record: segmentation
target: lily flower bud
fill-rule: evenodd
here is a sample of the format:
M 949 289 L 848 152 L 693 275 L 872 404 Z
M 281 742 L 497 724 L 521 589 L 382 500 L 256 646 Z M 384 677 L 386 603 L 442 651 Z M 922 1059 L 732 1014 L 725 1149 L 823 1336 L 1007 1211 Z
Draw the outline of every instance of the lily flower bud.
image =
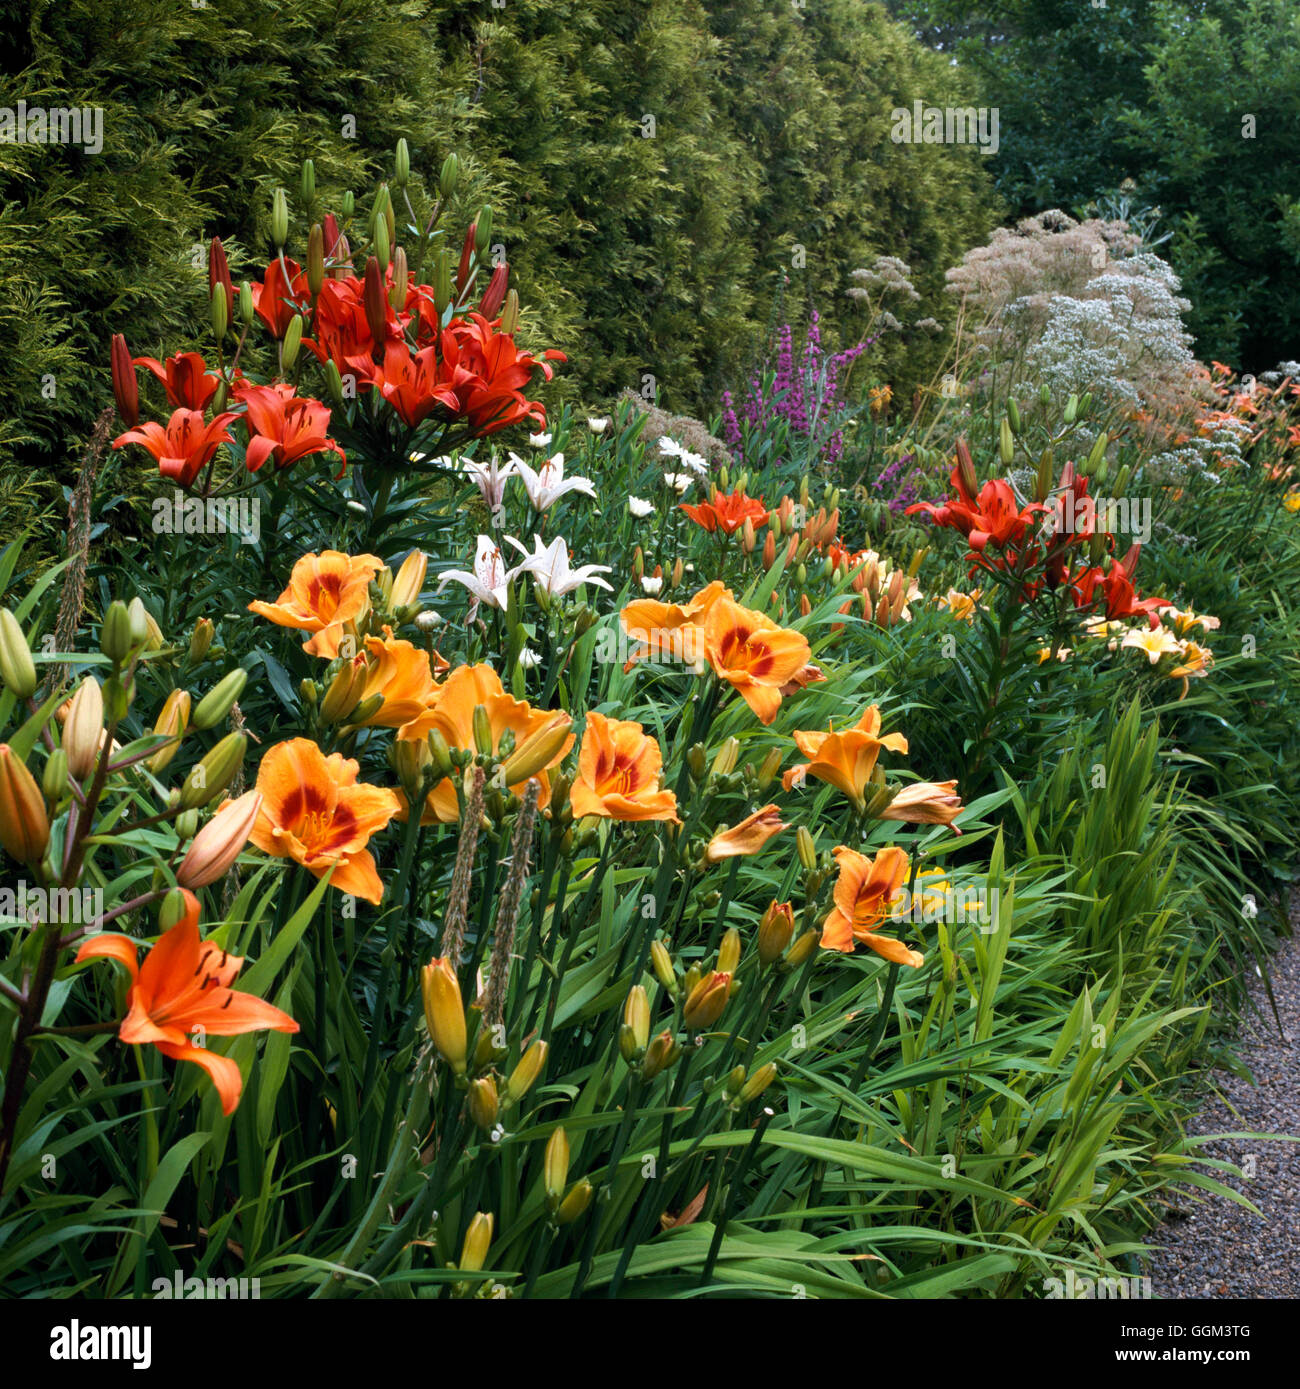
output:
M 793 908 L 791 902 L 779 903 L 774 900 L 764 914 L 759 926 L 757 948 L 760 961 L 763 966 L 770 966 L 783 956 L 793 936 L 795 926 Z
M 656 1036 L 648 1045 L 641 1067 L 641 1074 L 644 1081 L 652 1080 L 659 1074 L 674 1063 L 680 1054 L 681 1047 L 669 1031 L 665 1030 Z
M 430 765 L 431 760 L 427 742 L 416 740 L 398 740 L 392 746 L 394 764 L 398 779 L 406 796 L 412 801 L 420 797 L 423 789 L 425 768 Z
M 533 1043 L 523 1055 L 511 1073 L 506 1083 L 506 1098 L 509 1103 L 516 1103 L 523 1098 L 537 1081 L 545 1064 L 549 1049 L 548 1042 L 538 1040 Z
M 434 767 L 439 773 L 441 777 L 449 777 L 455 770 L 451 755 L 451 751 L 446 739 L 440 730 L 434 729 L 428 735 L 427 742 Z
M 251 285 L 248 281 L 241 282 L 239 307 L 241 321 L 245 328 L 251 327 L 254 318 L 255 308 Z
M 496 317 L 505 299 L 508 287 L 509 263 L 502 260 L 494 269 L 487 288 L 480 303 L 479 312 L 490 321 Z
M 485 204 L 476 221 L 474 247 L 480 257 L 487 249 L 490 243 L 493 216 L 491 207 Z
M 281 369 L 286 372 L 291 371 L 297 360 L 303 333 L 303 318 L 301 314 L 294 314 L 289 321 L 281 347 Z
M 474 1272 L 481 1270 L 486 1260 L 494 1231 L 494 1215 L 478 1211 L 471 1220 L 465 1236 L 458 1266 L 460 1270 Z
M 0 608 L 0 679 L 18 701 L 29 699 L 35 692 L 37 685 L 37 674 L 27 639 L 19 622 L 7 608 Z
M 457 294 L 463 293 L 468 283 L 476 243 L 477 233 L 476 223 L 471 222 L 467 230 L 456 278 L 456 286 Z
M 51 806 L 57 806 L 68 791 L 68 767 L 66 754 L 62 748 L 55 748 L 48 756 L 42 778 L 42 793 Z
M 776 1079 L 777 1069 L 774 1063 L 767 1063 L 760 1067 L 748 1078 L 740 1089 L 737 1098 L 741 1104 L 747 1104 L 760 1096 L 771 1084 Z
M 562 1227 L 571 1223 L 577 1219 L 586 1211 L 594 1195 L 594 1189 L 589 1180 L 585 1178 L 578 1182 L 561 1203 L 555 1217 L 556 1224 Z
M 726 775 L 734 770 L 739 754 L 739 741 L 732 735 L 724 741 L 715 757 L 712 767 L 712 773 L 716 776 Z
M 208 618 L 202 618 L 197 622 L 191 637 L 188 653 L 188 660 L 191 665 L 197 665 L 204 659 L 211 645 L 214 634 L 214 625 Z
M 271 239 L 277 250 L 282 249 L 287 238 L 289 217 L 286 194 L 282 188 L 277 188 L 273 196 L 271 216 Z
M 104 732 L 103 699 L 100 685 L 92 676 L 86 676 L 72 697 L 63 730 L 63 747 L 67 755 L 70 774 L 79 782 L 84 782 L 94 767 L 99 754 Z
M 756 775 L 757 788 L 760 792 L 765 790 L 772 782 L 780 768 L 784 755 L 782 749 L 777 746 L 769 750 L 760 766 Z
M 816 928 L 810 928 L 798 937 L 779 967 L 785 973 L 799 968 L 810 958 L 817 947 L 819 934 Z
M 247 682 L 247 672 L 240 667 L 230 672 L 208 692 L 194 709 L 191 721 L 196 730 L 203 731 L 213 727 L 221 720 L 225 718 L 242 694 Z
M 125 604 L 115 599 L 106 611 L 101 628 L 100 649 L 115 664 L 121 664 L 129 655 L 133 644 L 130 617 Z
M 180 737 L 188 727 L 191 708 L 191 695 L 183 689 L 175 689 L 167 696 L 153 728 L 155 734 L 166 735 L 170 741 L 160 746 L 157 752 L 146 761 L 146 766 L 155 775 L 161 772 L 170 763 L 179 747 Z
M 1014 460 L 1015 452 L 1014 438 L 1008 418 L 1003 418 L 1000 425 L 999 442 L 999 451 L 1001 460 L 1004 466 L 1010 467 Z
M 125 339 L 122 334 L 114 334 L 111 343 L 111 365 L 113 394 L 119 415 L 128 428 L 135 428 L 139 419 L 138 382 Z
M 159 926 L 164 931 L 169 930 L 183 920 L 192 905 L 197 911 L 197 903 L 192 893 L 186 889 L 179 887 L 169 890 L 164 897 L 159 910 Z
M 416 604 L 421 594 L 427 570 L 428 558 L 421 550 L 412 550 L 403 562 L 394 579 L 390 601 L 393 608 L 398 609 Z
M 188 774 L 182 784 L 179 803 L 183 809 L 200 808 L 210 802 L 230 785 L 243 762 L 247 745 L 247 736 L 241 733 L 230 733 L 220 740 Z
M 675 996 L 679 990 L 671 957 L 664 943 L 657 939 L 651 945 L 651 961 L 653 969 L 660 983 L 671 996 Z
M 543 1182 L 548 1210 L 554 1212 L 560 1205 L 564 1195 L 570 1161 L 570 1148 L 564 1128 L 560 1125 L 553 1132 L 546 1146 L 543 1168 Z
M 409 178 L 410 168 L 410 157 L 408 144 L 405 138 L 399 138 L 396 145 L 395 154 L 393 184 L 398 188 L 404 188 Z
M 517 330 L 520 318 L 520 306 L 518 294 L 512 287 L 507 293 L 501 315 L 499 328 L 501 333 L 512 337 Z
M 974 497 L 978 489 L 978 482 L 969 448 L 964 437 L 959 437 L 956 442 L 955 448 L 958 469 L 962 487 L 969 496 Z
M 484 756 L 492 755 L 494 748 L 492 725 L 486 706 L 482 704 L 476 704 L 472 714 L 472 730 L 477 752 Z
M 313 202 L 315 197 L 315 176 L 314 161 L 309 158 L 303 161 L 300 184 L 301 197 L 304 203 L 309 204 Z
M 368 258 L 364 277 L 363 300 L 364 310 L 372 341 L 372 353 L 377 361 L 384 353 L 387 336 L 387 320 L 382 273 L 379 261 L 373 255 Z
M 40 789 L 32 775 L 7 744 L 0 744 L 0 844 L 11 857 L 24 864 L 36 864 L 44 854 L 49 838 L 49 824 Z
M 177 871 L 177 881 L 183 887 L 194 889 L 205 886 L 224 876 L 235 862 L 252 832 L 263 802 L 262 793 L 253 790 L 223 805 L 194 838 Z
M 456 153 L 450 153 L 444 161 L 439 175 L 439 190 L 441 197 L 445 200 L 451 198 L 454 194 L 458 183 L 459 173 L 459 163 Z
M 634 985 L 630 991 L 624 1007 L 623 1023 L 631 1032 L 637 1056 L 643 1052 L 648 1044 L 650 1029 L 650 1009 L 648 999 L 644 989 L 641 985 Z
M 309 231 L 306 267 L 309 294 L 314 298 L 320 293 L 325 277 L 325 236 L 321 224 L 315 222 Z
M 725 932 L 719 947 L 717 965 L 717 973 L 733 976 L 741 958 L 742 944 L 739 932 L 733 926 Z
M 559 757 L 571 737 L 571 720 L 567 714 L 556 713 L 550 722 L 530 737 L 504 764 L 503 777 L 507 786 L 517 785 L 540 773 Z
M 212 288 L 210 296 L 210 320 L 215 340 L 220 344 L 224 339 L 229 326 L 229 307 L 223 287 L 219 285 Z
M 392 241 L 386 216 L 380 215 L 375 218 L 373 245 L 376 259 L 382 271 L 390 264 Z
M 467 1056 L 467 1037 L 465 1015 L 459 983 L 449 960 L 438 958 L 422 968 L 421 987 L 426 1024 L 435 1048 L 457 1075 L 465 1075 Z
M 732 974 L 715 970 L 700 979 L 687 997 L 683 1011 L 683 1021 L 688 1030 L 701 1031 L 713 1026 L 722 1015 L 729 995 Z
M 471 1120 L 482 1130 L 491 1130 L 496 1123 L 500 1107 L 496 1084 L 493 1076 L 489 1075 L 471 1081 L 468 1088 L 467 1107 Z
M 351 715 L 358 705 L 368 677 L 367 666 L 346 662 L 333 678 L 320 702 L 320 716 L 323 722 L 329 725 L 340 723 Z
M 393 283 L 390 293 L 390 301 L 395 311 L 400 311 L 404 308 L 409 289 L 409 264 L 405 249 L 399 245 L 393 251 Z

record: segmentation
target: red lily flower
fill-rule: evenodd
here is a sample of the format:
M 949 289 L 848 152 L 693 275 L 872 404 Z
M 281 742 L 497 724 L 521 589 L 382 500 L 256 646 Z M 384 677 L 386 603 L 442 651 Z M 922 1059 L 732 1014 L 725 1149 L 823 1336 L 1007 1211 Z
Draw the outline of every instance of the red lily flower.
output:
M 518 348 L 509 334 L 497 332 L 483 315 L 471 312 L 467 318 L 450 323 L 439 338 L 443 368 L 438 377 L 457 396 L 456 413 L 480 436 L 495 432 L 526 419 L 545 425 L 545 408 L 540 402 L 526 400 L 522 392 L 539 368 L 548 381 L 553 375 L 550 360 L 567 360 L 563 353 L 549 348 L 538 358 Z
M 165 428 L 156 422 L 148 422 L 123 434 L 112 442 L 115 449 L 134 442 L 145 448 L 158 462 L 160 474 L 185 487 L 192 485 L 202 468 L 211 460 L 220 444 L 233 441 L 226 426 L 238 417 L 233 412 L 223 412 L 205 424 L 202 411 L 180 408 L 173 413 Z
M 976 498 L 967 489 L 960 466 L 956 466 L 949 477 L 958 497 L 938 505 L 926 502 L 917 503 L 905 509 L 908 515 L 924 511 L 939 525 L 956 529 L 965 536 L 972 550 L 981 554 L 990 543 L 999 550 L 1020 544 L 1035 514 L 1046 510 L 1042 503 L 1031 503 L 1023 509 L 1017 506 L 1014 493 L 1008 483 L 1000 479 L 987 481 Z
M 290 273 L 287 281 L 278 256 L 268 267 L 262 282 L 251 284 L 255 311 L 275 339 L 282 339 L 294 315 L 306 311 L 309 293 L 305 274 L 297 263 L 287 258 L 284 263 Z
M 163 363 L 149 356 L 134 357 L 132 365 L 145 367 L 165 388 L 169 405 L 203 412 L 216 393 L 221 383 L 220 375 L 207 371 L 203 357 L 195 352 L 174 354 Z
M 247 407 L 246 422 L 249 431 L 246 464 L 249 471 L 257 472 L 269 458 L 279 471 L 306 457 L 328 451 L 338 455 L 342 464 L 346 464 L 346 455 L 337 443 L 326 435 L 331 413 L 328 407 L 314 399 L 296 397 L 290 385 L 247 387 L 238 396 Z
M 121 934 L 102 933 L 83 942 L 75 962 L 101 957 L 113 958 L 130 973 L 127 1013 L 120 1025 L 118 1037 L 127 1043 L 155 1045 L 167 1057 L 199 1064 L 212 1078 L 226 1116 L 234 1112 L 242 1092 L 242 1079 L 237 1061 L 194 1043 L 196 1038 L 233 1036 L 264 1029 L 296 1034 L 299 1024 L 274 1005 L 231 987 L 244 961 L 209 941 L 201 941 L 198 927 L 199 903 L 188 891 L 186 911 L 181 921 L 164 933 L 139 966 L 137 941 Z
M 756 527 L 766 523 L 769 513 L 761 498 L 755 499 L 748 497 L 742 491 L 726 494 L 714 490 L 711 501 L 695 505 L 683 504 L 679 507 L 693 520 L 707 531 L 713 533 L 719 530 L 729 536 L 741 529 L 747 519 Z
M 316 301 L 315 340 L 304 339 L 304 345 L 323 363 L 333 361 L 342 374 L 352 374 L 362 389 L 377 384 L 382 373 L 374 358 L 372 329 L 366 311 L 364 297 L 364 281 L 354 276 L 326 280 Z M 403 342 L 403 324 L 388 308 L 387 341 L 390 346 Z
M 441 406 L 453 415 L 460 412 L 460 400 L 455 389 L 445 379 L 441 381 L 436 346 L 427 347 L 412 355 L 403 341 L 391 342 L 385 355 L 380 385 L 382 395 L 408 427 L 415 427 Z

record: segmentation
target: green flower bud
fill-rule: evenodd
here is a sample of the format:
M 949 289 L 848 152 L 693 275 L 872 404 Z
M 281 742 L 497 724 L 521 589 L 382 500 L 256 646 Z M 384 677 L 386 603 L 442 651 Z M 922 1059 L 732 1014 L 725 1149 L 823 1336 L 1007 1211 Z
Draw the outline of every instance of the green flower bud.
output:
M 251 327 L 255 312 L 251 284 L 247 281 L 243 281 L 240 288 L 239 307 L 241 321 L 245 327 Z
M 185 891 L 178 887 L 170 890 L 163 899 L 160 909 L 159 918 L 160 928 L 165 932 L 183 921 L 188 909 L 188 903 Z
M 310 205 L 315 199 L 315 178 L 314 161 L 310 158 L 303 161 L 301 176 L 301 196 L 304 203 Z
M 0 678 L 16 699 L 25 700 L 34 694 L 37 684 L 37 677 L 33 658 L 21 625 L 7 608 L 0 608 Z
M 226 298 L 224 285 L 218 283 L 213 288 L 210 306 L 210 320 L 215 339 L 219 342 L 223 340 L 229 327 L 228 318 L 228 306 Z
M 241 668 L 236 668 L 225 676 L 199 703 L 193 710 L 190 723 L 194 729 L 202 731 L 213 727 L 228 715 L 232 707 L 240 697 L 247 683 L 247 672 Z
M 1007 405 L 1008 421 L 1013 432 L 1018 435 L 1022 430 L 1022 419 L 1017 401 L 1013 398 L 1008 398 Z
M 294 314 L 289 323 L 281 347 L 281 365 L 283 370 L 287 372 L 294 366 L 299 352 L 303 331 L 303 319 L 301 314 Z
M 240 733 L 230 733 L 220 740 L 192 770 L 186 777 L 181 787 L 180 802 L 182 809 L 201 808 L 221 794 L 234 779 L 243 761 L 247 745 L 247 736 Z
M 442 199 L 450 199 L 454 194 L 458 183 L 459 173 L 459 166 L 457 157 L 455 153 L 451 153 L 445 159 L 442 166 L 439 179 L 439 191 Z
M 108 608 L 101 628 L 100 647 L 103 654 L 116 664 L 122 663 L 129 655 L 132 645 L 130 618 L 125 604 L 116 599 Z
M 404 188 L 409 178 L 410 168 L 410 161 L 409 148 L 405 138 L 399 138 L 396 145 L 393 184 L 399 188 Z
M 42 791 L 45 799 L 53 805 L 57 805 L 66 793 L 68 786 L 68 761 L 66 752 L 61 747 L 53 750 L 47 759 L 42 778 Z
M 282 188 L 277 188 L 273 196 L 271 219 L 271 239 L 277 250 L 282 249 L 287 239 L 289 218 L 286 194 Z
M 485 204 L 480 213 L 476 223 L 475 250 L 481 256 L 485 253 L 490 243 L 492 227 L 492 210 L 490 206 Z

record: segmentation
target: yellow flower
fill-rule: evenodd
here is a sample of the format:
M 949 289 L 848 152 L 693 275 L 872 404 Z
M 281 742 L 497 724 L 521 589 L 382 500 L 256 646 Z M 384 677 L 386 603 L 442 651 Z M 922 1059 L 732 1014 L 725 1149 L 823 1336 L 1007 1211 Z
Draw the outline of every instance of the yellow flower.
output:
M 1169 631 L 1162 626 L 1146 629 L 1134 628 L 1126 635 L 1121 644 L 1121 648 L 1134 648 L 1144 652 L 1153 666 L 1165 655 L 1179 652 L 1180 647 L 1177 640 Z

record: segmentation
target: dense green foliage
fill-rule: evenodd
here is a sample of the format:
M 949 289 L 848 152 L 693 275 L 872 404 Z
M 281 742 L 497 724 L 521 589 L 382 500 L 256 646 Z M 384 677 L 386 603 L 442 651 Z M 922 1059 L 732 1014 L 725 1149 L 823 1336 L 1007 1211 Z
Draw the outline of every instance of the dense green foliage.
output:
M 236 277 L 261 275 L 272 188 L 296 189 L 302 159 L 316 161 L 316 202 L 293 208 L 299 226 L 337 205 L 342 190 L 390 173 L 393 140 L 409 140 L 415 173 L 433 175 L 451 149 L 465 161 L 458 206 L 462 226 L 485 199 L 494 203 L 497 240 L 525 283 L 525 333 L 570 351 L 572 380 L 591 396 L 643 388 L 648 374 L 671 405 L 697 407 L 747 366 L 781 268 L 790 269 L 795 242 L 807 248 L 806 295 L 853 340 L 856 308 L 843 296 L 848 271 L 885 249 L 923 262 L 930 313 L 942 314 L 941 270 L 988 228 L 987 180 L 973 151 L 891 145 L 887 110 L 917 95 L 939 100 L 956 79 L 879 8 L 838 0 L 797 12 L 784 0 L 760 0 L 741 6 L 668 0 L 637 7 L 524 0 L 471 13 L 449 0 L 361 0 L 342 9 L 327 0 L 273 8 L 248 0 L 196 8 L 157 1 L 29 3 L 4 62 L 7 88 L 33 105 L 102 106 L 104 147 L 97 155 L 69 145 L 0 144 L 0 279 L 0 390 L 12 404 L 0 436 L 0 456 L 63 467 L 106 398 L 108 336 L 124 331 L 134 352 L 158 352 L 201 302 L 206 237 L 224 237 Z

